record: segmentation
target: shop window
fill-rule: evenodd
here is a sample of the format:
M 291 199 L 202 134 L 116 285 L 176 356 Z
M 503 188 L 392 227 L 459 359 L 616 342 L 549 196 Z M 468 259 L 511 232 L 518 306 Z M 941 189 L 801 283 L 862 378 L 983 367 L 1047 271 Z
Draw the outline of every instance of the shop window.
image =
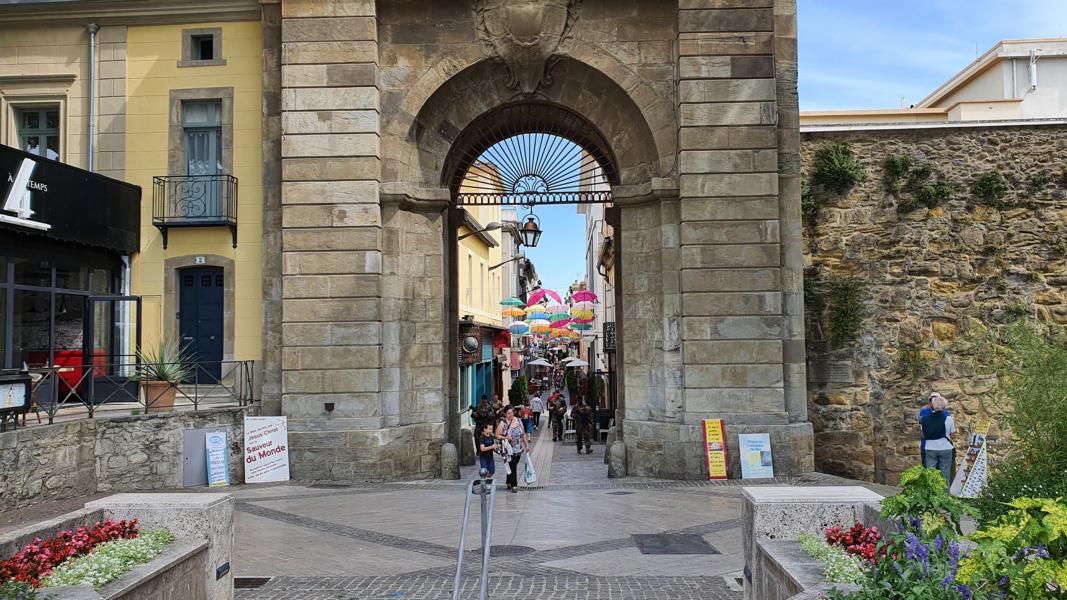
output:
M 16 289 L 14 293 L 12 328 L 12 338 L 14 349 L 12 366 L 19 367 L 24 361 L 31 367 L 44 367 L 49 364 L 51 344 L 50 326 L 51 294 L 46 292 L 32 291 Z
M 44 287 L 51 287 L 52 283 L 52 272 L 51 263 L 48 259 L 30 258 L 16 258 L 14 261 L 14 284 Z
M 226 64 L 226 60 L 222 58 L 222 28 L 205 28 L 203 29 L 191 29 L 182 31 L 182 58 L 178 62 L 178 67 L 217 66 Z
M 89 290 L 88 271 L 88 267 L 70 264 L 66 264 L 57 261 L 55 272 L 56 279 L 55 284 L 56 288 L 76 290 Z
M 45 106 L 23 107 L 15 108 L 15 119 L 19 145 L 21 149 L 33 154 L 55 160 L 59 160 L 60 154 L 60 113 L 58 104 Z

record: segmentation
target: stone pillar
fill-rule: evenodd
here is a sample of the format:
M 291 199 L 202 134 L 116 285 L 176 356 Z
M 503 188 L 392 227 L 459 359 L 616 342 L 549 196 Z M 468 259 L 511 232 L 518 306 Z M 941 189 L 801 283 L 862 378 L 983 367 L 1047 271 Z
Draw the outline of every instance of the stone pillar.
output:
M 679 201 L 661 201 L 655 214 L 637 215 L 638 208 L 624 208 L 622 218 L 627 240 L 622 253 L 630 294 L 625 299 L 627 370 L 626 440 L 633 474 L 678 478 L 704 477 L 701 419 L 725 418 L 733 457 L 739 432 L 770 432 L 777 475 L 812 470 L 812 429 L 787 398 L 799 376 L 803 386 L 802 333 L 797 333 L 789 317 L 799 315 L 799 288 L 784 281 L 799 269 L 801 254 L 793 234 L 799 234 L 799 193 L 790 176 L 780 183 L 780 142 L 788 154 L 783 161 L 795 160 L 795 114 L 779 126 L 779 110 L 795 113 L 795 76 L 779 85 L 776 72 L 789 73 L 789 62 L 776 66 L 775 53 L 795 45 L 795 13 L 783 4 L 776 18 L 773 0 L 752 0 L 743 9 L 725 8 L 718 0 L 685 0 L 678 12 L 679 50 Z M 782 30 L 787 40 L 776 44 L 776 30 Z M 654 249 L 651 254 L 631 256 L 641 249 Z M 739 464 L 733 460 L 732 475 L 739 475 Z
M 282 277 L 282 412 L 290 417 L 290 438 L 294 479 L 336 481 L 404 475 L 379 458 L 394 440 L 384 428 L 380 373 L 382 362 L 382 220 L 379 199 L 380 164 L 377 11 L 373 0 L 283 0 L 281 9 L 282 141 L 281 221 Z M 325 411 L 325 403 L 334 403 L 332 412 Z

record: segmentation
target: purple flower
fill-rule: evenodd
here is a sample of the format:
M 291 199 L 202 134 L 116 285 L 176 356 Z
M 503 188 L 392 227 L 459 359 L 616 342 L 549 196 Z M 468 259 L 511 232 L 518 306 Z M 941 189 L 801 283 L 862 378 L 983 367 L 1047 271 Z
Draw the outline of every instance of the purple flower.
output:
M 934 548 L 935 552 L 941 552 L 944 542 L 942 537 L 940 534 L 935 537 L 934 542 Z
M 941 583 L 942 589 L 946 589 L 954 582 L 955 578 L 955 574 L 950 571 L 943 579 Z
M 960 593 L 962 600 L 972 600 L 972 593 L 970 589 L 967 585 L 959 584 L 961 585 L 957 585 L 957 591 Z
M 949 543 L 948 548 L 950 557 L 954 565 L 958 564 L 960 556 L 960 546 L 958 542 L 954 541 Z
M 1036 549 L 1035 555 L 1039 558 L 1049 558 L 1049 554 L 1044 544 L 1039 544 Z

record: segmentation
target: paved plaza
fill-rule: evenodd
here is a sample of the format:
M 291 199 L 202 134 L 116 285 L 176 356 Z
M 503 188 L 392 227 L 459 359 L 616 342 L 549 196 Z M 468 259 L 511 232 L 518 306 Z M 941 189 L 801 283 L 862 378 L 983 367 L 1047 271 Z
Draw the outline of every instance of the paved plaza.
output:
M 638 478 L 607 480 L 602 445 L 594 445 L 594 454 L 577 454 L 573 443 L 563 446 L 543 436 L 535 442 L 532 453 L 540 480 L 532 487 L 510 495 L 502 486 L 497 498 L 492 534 L 490 598 L 633 599 L 643 598 L 710 599 L 741 598 L 740 482 L 666 481 Z M 334 488 L 287 486 L 237 489 L 235 572 L 238 577 L 271 577 L 261 588 L 237 590 L 238 599 L 343 599 L 372 598 L 417 600 L 449 597 L 457 552 L 465 483 L 431 481 Z M 642 554 L 636 535 L 672 533 L 705 543 L 704 554 Z M 476 505 L 467 541 L 462 598 L 477 598 L 479 556 Z M 817 476 L 797 482 L 816 485 L 825 481 Z M 474 467 L 464 468 L 464 481 L 474 477 Z M 498 464 L 498 476 L 503 479 L 503 464 Z

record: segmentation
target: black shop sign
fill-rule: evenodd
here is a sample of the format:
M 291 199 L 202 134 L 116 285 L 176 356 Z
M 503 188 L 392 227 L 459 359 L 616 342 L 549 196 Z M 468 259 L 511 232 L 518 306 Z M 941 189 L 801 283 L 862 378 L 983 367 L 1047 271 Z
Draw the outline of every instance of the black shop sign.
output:
M 105 248 L 128 254 L 139 250 L 140 187 L 93 173 L 0 144 L 0 228 L 70 242 Z

